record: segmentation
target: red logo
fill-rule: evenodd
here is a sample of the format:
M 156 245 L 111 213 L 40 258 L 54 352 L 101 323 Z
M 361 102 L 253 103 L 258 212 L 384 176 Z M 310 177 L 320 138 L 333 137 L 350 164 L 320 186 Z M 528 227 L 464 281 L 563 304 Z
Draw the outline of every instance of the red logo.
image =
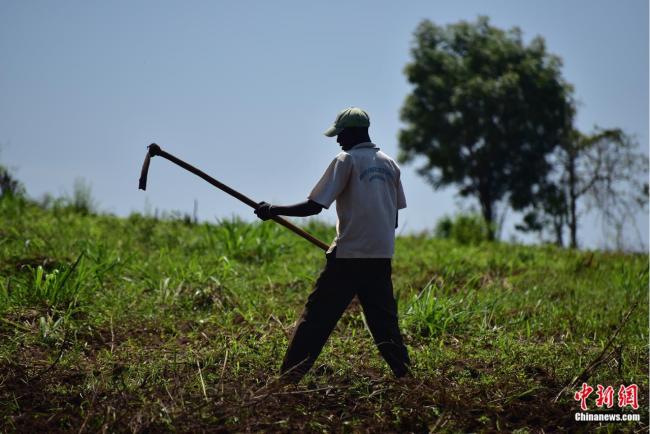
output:
M 586 383 L 583 383 L 582 388 L 582 389 L 575 393 L 574 398 L 577 401 L 581 401 L 581 407 L 582 411 L 587 410 L 586 400 L 591 393 L 595 390 Z
M 614 390 L 612 386 L 609 386 L 606 388 L 599 384 L 597 387 L 597 393 L 598 397 L 596 400 L 596 405 L 599 407 L 607 406 L 607 408 L 612 408 L 614 404 Z
M 618 393 L 618 407 L 624 407 L 628 405 L 632 406 L 633 409 L 638 409 L 638 385 L 634 384 L 625 388 L 624 384 L 620 386 Z
M 629 386 L 621 385 L 618 391 L 618 407 L 622 408 L 630 405 L 634 410 L 638 409 L 638 387 L 635 383 Z M 606 387 L 598 383 L 596 394 L 596 406 L 601 407 L 612 408 L 614 404 L 614 389 L 611 385 Z M 587 399 L 595 389 L 586 383 L 583 383 L 581 389 L 574 394 L 574 398 L 576 401 L 580 401 L 580 406 L 583 411 L 588 410 L 587 403 Z

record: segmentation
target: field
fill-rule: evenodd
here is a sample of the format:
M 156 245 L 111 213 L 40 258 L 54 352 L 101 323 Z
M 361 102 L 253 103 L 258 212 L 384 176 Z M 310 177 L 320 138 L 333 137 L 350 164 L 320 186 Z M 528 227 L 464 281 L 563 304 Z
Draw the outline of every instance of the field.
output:
M 251 431 L 322 432 L 551 432 L 560 430 L 648 432 L 648 256 L 495 243 L 464 245 L 423 235 L 398 238 L 392 276 L 399 305 L 401 325 L 414 365 L 412 378 L 395 381 L 372 343 L 360 309 L 353 301 L 311 372 L 297 387 L 277 382 L 279 365 L 295 320 L 324 262 L 323 252 L 272 222 L 248 224 L 236 220 L 197 224 L 186 218 L 159 219 L 135 214 L 128 218 L 80 213 L 62 205 L 44 209 L 26 200 L 4 199 L 0 209 L 0 432 L 234 432 Z M 641 422 L 575 422 L 580 405 L 573 396 L 583 382 L 615 387 L 614 407 L 608 410 L 597 409 L 595 389 L 587 401 L 589 412 L 631 413 L 640 415 Z M 620 384 L 639 386 L 639 410 L 618 407 L 615 394 Z M 314 221 L 304 226 L 323 240 L 330 240 L 334 229 Z

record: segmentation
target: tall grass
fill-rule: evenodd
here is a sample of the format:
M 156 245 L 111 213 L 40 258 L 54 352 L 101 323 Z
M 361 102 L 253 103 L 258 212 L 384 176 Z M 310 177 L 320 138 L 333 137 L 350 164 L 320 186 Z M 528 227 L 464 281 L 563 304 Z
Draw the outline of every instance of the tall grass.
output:
M 571 430 L 577 427 L 557 414 L 571 415 L 576 408 L 570 394 L 550 405 L 557 392 L 602 351 L 627 311 L 636 305 L 607 356 L 587 381 L 594 384 L 638 384 L 646 397 L 648 389 L 648 307 L 647 302 L 648 256 L 484 242 L 476 245 L 425 236 L 399 237 L 397 242 L 392 274 L 402 329 L 414 363 L 414 379 L 405 390 L 393 383 L 366 330 L 360 309 L 354 307 L 342 318 L 303 388 L 252 402 L 253 393 L 273 382 L 294 323 L 324 263 L 323 252 L 272 222 L 247 223 L 237 219 L 198 224 L 170 216 L 162 218 L 134 214 L 127 218 L 81 213 L 70 207 L 44 209 L 28 200 L 0 199 L 0 371 L 6 380 L 0 394 L 0 405 L 0 430 L 81 430 L 102 431 L 208 430 L 217 427 L 235 431 L 304 430 L 339 431 L 425 431 L 443 423 L 453 431 L 507 431 L 535 427 L 546 431 Z M 329 242 L 335 229 L 314 220 L 303 221 L 306 230 Z M 47 380 L 47 387 L 30 386 L 35 375 Z M 533 422 L 534 414 L 544 414 L 542 422 Z M 639 425 L 616 425 L 631 430 Z

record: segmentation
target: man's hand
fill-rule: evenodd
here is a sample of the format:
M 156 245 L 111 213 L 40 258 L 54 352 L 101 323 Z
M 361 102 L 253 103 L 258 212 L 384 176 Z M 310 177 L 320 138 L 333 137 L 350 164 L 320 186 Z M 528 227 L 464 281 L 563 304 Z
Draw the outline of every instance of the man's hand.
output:
M 257 208 L 254 212 L 257 216 L 259 218 L 265 221 L 272 218 L 274 216 L 271 211 L 271 209 L 272 205 L 263 201 L 259 203 Z

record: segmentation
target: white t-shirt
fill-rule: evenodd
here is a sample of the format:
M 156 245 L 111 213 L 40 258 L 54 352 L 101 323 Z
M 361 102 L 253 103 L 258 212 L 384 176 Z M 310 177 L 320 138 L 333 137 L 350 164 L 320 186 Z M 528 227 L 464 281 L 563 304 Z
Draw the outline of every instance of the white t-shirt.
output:
M 400 167 L 373 143 L 367 142 L 356 145 L 347 151 L 339 152 L 307 198 L 327 208 L 336 200 L 337 224 L 337 235 L 327 252 L 331 252 L 337 246 L 336 254 L 337 258 L 392 258 L 394 250 L 394 239 L 397 210 L 407 206 L 400 178 Z

